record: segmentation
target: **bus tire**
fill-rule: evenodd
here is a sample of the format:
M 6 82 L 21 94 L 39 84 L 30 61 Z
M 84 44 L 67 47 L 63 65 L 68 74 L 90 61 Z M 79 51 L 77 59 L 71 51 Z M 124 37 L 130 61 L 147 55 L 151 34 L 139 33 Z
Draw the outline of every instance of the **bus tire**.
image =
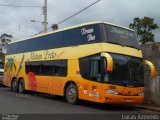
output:
M 18 83 L 18 92 L 20 93 L 24 93 L 25 91 L 25 86 L 24 79 L 20 79 Z
M 78 90 L 76 85 L 72 83 L 71 84 L 67 86 L 65 93 L 65 97 L 67 102 L 70 104 L 76 104 L 78 100 Z
M 16 78 L 15 77 L 12 81 L 11 86 L 11 91 L 16 92 L 17 92 L 18 87 Z

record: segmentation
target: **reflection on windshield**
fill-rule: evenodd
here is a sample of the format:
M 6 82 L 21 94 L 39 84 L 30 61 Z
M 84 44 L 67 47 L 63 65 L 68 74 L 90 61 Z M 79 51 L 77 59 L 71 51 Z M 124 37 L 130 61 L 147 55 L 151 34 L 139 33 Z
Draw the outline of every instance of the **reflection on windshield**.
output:
M 114 54 L 109 54 L 112 56 L 113 60 L 113 71 L 110 73 L 108 73 L 109 81 L 110 83 L 122 85 L 139 86 L 143 86 L 144 84 L 144 71 L 142 61 L 142 59 L 134 57 L 122 55 Z
M 139 47 L 135 32 L 125 29 L 122 28 L 109 25 L 104 25 L 104 39 L 105 37 L 104 42 L 106 42 L 116 44 L 118 44 L 122 46 L 126 46 L 131 47 L 138 49 L 139 49 Z

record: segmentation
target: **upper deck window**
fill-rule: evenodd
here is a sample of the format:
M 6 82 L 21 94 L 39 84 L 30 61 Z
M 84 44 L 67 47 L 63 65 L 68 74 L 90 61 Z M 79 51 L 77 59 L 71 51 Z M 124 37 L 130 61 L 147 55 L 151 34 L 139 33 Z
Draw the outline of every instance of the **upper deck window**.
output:
M 103 34 L 104 38 L 103 41 L 106 42 L 120 45 L 125 46 L 132 47 L 138 49 L 139 49 L 139 47 L 137 39 L 135 32 L 122 28 L 114 26 L 108 25 L 103 25 Z
M 78 45 L 92 44 L 96 43 L 101 42 L 99 26 L 99 24 L 95 24 L 91 25 L 87 25 L 74 28 L 62 31 L 59 31 L 59 32 L 46 35 L 33 38 L 26 40 L 13 43 L 9 44 L 7 47 L 7 55 L 21 53 L 43 50 L 60 48 L 65 47 L 77 46 Z

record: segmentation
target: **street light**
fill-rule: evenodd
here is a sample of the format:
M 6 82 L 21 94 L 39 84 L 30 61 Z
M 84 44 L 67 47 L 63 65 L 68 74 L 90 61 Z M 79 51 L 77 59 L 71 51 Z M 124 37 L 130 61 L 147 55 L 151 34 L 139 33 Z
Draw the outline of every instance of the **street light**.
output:
M 45 22 L 33 20 L 29 20 L 32 22 L 38 22 L 44 24 Z M 47 22 L 46 22 L 47 24 L 49 23 Z
M 44 33 L 48 32 L 47 31 L 46 27 L 48 23 L 49 22 L 43 22 L 45 21 L 41 22 L 43 21 L 30 20 L 32 22 L 38 22 L 43 24 L 44 26 Z

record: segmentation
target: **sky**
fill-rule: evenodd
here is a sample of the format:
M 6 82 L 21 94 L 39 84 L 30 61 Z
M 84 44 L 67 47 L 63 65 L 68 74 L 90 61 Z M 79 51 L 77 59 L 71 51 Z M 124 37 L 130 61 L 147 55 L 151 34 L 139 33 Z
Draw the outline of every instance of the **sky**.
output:
M 160 0 L 102 0 L 96 4 L 88 9 L 82 12 L 76 16 L 66 21 L 62 24 L 59 25 L 59 28 L 63 28 L 82 23 L 87 22 L 100 21 L 116 23 L 117 24 L 128 27 L 135 17 L 144 18 L 142 17 L 147 16 L 155 19 L 155 21 L 160 27 L 160 14 L 159 10 L 160 4 Z M 40 22 L 43 22 L 43 18 L 42 9 L 41 7 L 32 8 L 20 7 L 22 8 L 8 7 L 0 6 L 0 34 L 7 33 L 7 34 L 11 34 L 13 37 L 13 41 L 24 39 L 28 37 L 34 36 L 36 34 L 41 31 L 43 31 L 43 24 Z M 48 27 L 61 21 L 77 12 L 81 10 L 92 3 L 96 1 L 97 0 L 48 0 Z M 4 4 L 24 6 L 43 6 L 44 2 L 44 0 L 0 0 L 0 4 Z M 154 30 L 155 36 L 155 41 L 156 41 L 160 42 L 160 29 L 159 29 L 155 31 Z M 40 21 L 38 22 L 31 22 L 31 20 Z

